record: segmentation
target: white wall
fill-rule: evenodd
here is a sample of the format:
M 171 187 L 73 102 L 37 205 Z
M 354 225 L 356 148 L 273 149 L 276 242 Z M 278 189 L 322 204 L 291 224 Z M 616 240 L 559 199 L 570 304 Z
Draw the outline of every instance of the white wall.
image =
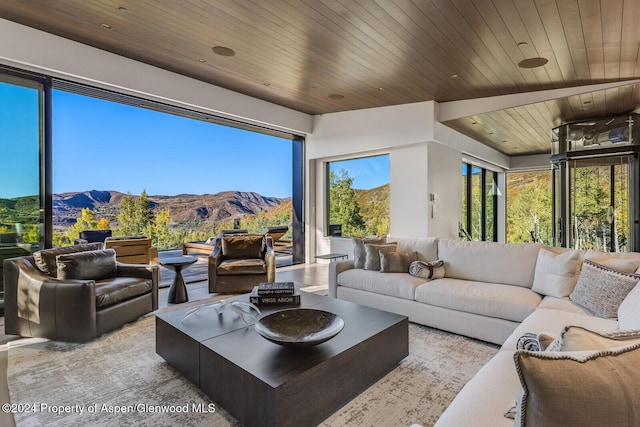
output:
M 351 253 L 350 242 L 346 239 L 326 238 L 324 203 L 325 191 L 324 164 L 329 161 L 387 153 L 390 159 L 390 205 L 391 235 L 397 237 L 429 237 L 456 238 L 458 222 L 461 214 L 461 164 L 463 155 L 470 155 L 499 170 L 509 168 L 509 157 L 502 154 L 435 121 L 434 114 L 436 104 L 432 101 L 411 104 L 367 109 L 322 115 L 315 118 L 313 132 L 307 137 L 306 152 L 307 160 L 315 165 L 315 186 L 309 189 L 309 204 L 306 211 L 315 217 L 306 216 L 308 223 L 315 222 L 317 245 L 309 248 L 309 259 L 313 259 L 314 249 L 319 253 L 338 252 Z M 435 218 L 431 217 L 433 203 L 429 199 L 430 192 L 437 194 Z
M 351 155 L 355 153 L 364 153 L 423 142 L 433 139 L 433 127 L 434 101 L 425 102 L 334 113 L 316 116 L 314 120 L 313 133 L 307 137 L 306 155 L 310 159 L 315 159 Z
M 450 239 L 457 239 L 458 229 L 458 223 L 461 219 L 462 201 L 461 195 L 462 183 L 461 167 L 462 161 L 462 152 L 443 143 L 429 142 L 428 147 L 428 182 L 427 193 L 436 195 L 436 201 L 429 201 L 430 208 L 427 216 L 428 236 Z M 435 212 L 432 210 L 435 205 Z
M 427 220 L 429 215 L 428 184 L 429 177 L 428 170 L 428 144 L 424 142 L 408 146 L 398 147 L 390 151 L 390 230 L 389 234 L 395 237 L 429 237 L 429 225 Z
M 313 120 L 312 116 L 193 79 L 66 39 L 9 21 L 0 18 L 0 63 L 73 81 L 159 101 L 224 117 L 262 125 L 297 134 L 304 135 L 311 132 Z M 193 67 L 203 65 L 196 62 Z
M 544 169 L 551 169 L 550 157 L 550 153 L 548 154 L 533 155 L 527 156 L 522 156 L 512 157 L 510 160 L 510 170 L 521 170 Z

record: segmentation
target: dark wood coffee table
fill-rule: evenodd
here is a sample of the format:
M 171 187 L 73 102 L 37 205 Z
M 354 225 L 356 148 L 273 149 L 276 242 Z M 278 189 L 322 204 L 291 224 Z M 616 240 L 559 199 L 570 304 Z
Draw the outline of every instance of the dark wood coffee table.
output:
M 301 307 L 311 307 L 335 313 L 343 318 L 345 326 L 341 333 L 329 341 L 310 348 L 293 348 L 277 345 L 258 335 L 252 326 L 247 327 L 235 313 L 226 310 L 220 317 L 211 309 L 203 310 L 181 322 L 187 309 L 160 314 L 156 318 L 156 352 L 202 390 L 215 402 L 246 426 L 297 426 L 316 425 L 396 367 L 398 363 L 408 355 L 408 321 L 406 317 L 332 298 L 301 292 Z M 248 302 L 248 294 L 229 299 Z M 260 308 L 265 315 L 284 308 L 265 309 Z

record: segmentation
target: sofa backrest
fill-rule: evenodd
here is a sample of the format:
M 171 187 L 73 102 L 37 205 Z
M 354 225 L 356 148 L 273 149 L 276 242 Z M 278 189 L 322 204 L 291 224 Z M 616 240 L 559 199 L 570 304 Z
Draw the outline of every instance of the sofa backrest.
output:
M 451 278 L 505 284 L 531 288 L 533 283 L 534 275 L 538 252 L 542 245 L 535 243 L 504 243 L 473 241 L 438 240 L 438 258 L 445 262 L 445 276 Z
M 409 253 L 413 252 L 417 252 L 417 260 L 428 262 L 438 259 L 438 238 L 402 238 L 388 237 L 386 242 L 397 242 L 396 252 L 405 252 Z

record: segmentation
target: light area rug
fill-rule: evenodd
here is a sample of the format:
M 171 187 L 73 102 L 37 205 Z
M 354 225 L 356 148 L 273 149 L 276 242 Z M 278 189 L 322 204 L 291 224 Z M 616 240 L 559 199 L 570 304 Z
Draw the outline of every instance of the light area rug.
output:
M 20 412 L 14 414 L 17 426 L 212 426 L 239 426 L 238 422 L 155 353 L 155 317 L 151 315 L 85 344 L 73 344 L 30 339 L 22 339 L 9 344 L 8 384 L 12 403 Z M 414 423 L 432 426 L 463 386 L 498 350 L 494 345 L 410 323 L 410 355 L 395 369 L 321 423 L 322 426 L 408 426 Z

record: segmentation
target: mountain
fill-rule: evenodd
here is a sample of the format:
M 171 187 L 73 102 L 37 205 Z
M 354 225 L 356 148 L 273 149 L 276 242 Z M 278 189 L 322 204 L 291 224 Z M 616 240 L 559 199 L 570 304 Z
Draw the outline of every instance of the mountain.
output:
M 359 189 L 355 189 L 356 199 L 360 208 L 360 213 L 364 220 L 366 225 L 367 234 L 383 235 L 388 233 L 390 223 L 389 214 L 390 184 L 384 184 L 384 185 L 370 189 L 363 190 Z
M 227 220 L 249 214 L 256 214 L 262 211 L 267 211 L 291 199 L 286 198 L 266 197 L 254 192 L 225 191 L 220 193 L 199 195 L 191 194 L 183 194 L 172 196 L 159 195 L 155 196 L 148 196 L 152 209 L 158 211 L 168 209 L 172 222 L 177 223 L 183 226 L 198 227 L 204 224 Z M 125 194 L 117 191 L 105 191 L 92 190 L 88 191 L 53 194 L 53 227 L 65 228 L 74 223 L 80 215 L 83 208 L 90 208 L 98 218 L 105 217 L 115 226 L 118 210 Z

